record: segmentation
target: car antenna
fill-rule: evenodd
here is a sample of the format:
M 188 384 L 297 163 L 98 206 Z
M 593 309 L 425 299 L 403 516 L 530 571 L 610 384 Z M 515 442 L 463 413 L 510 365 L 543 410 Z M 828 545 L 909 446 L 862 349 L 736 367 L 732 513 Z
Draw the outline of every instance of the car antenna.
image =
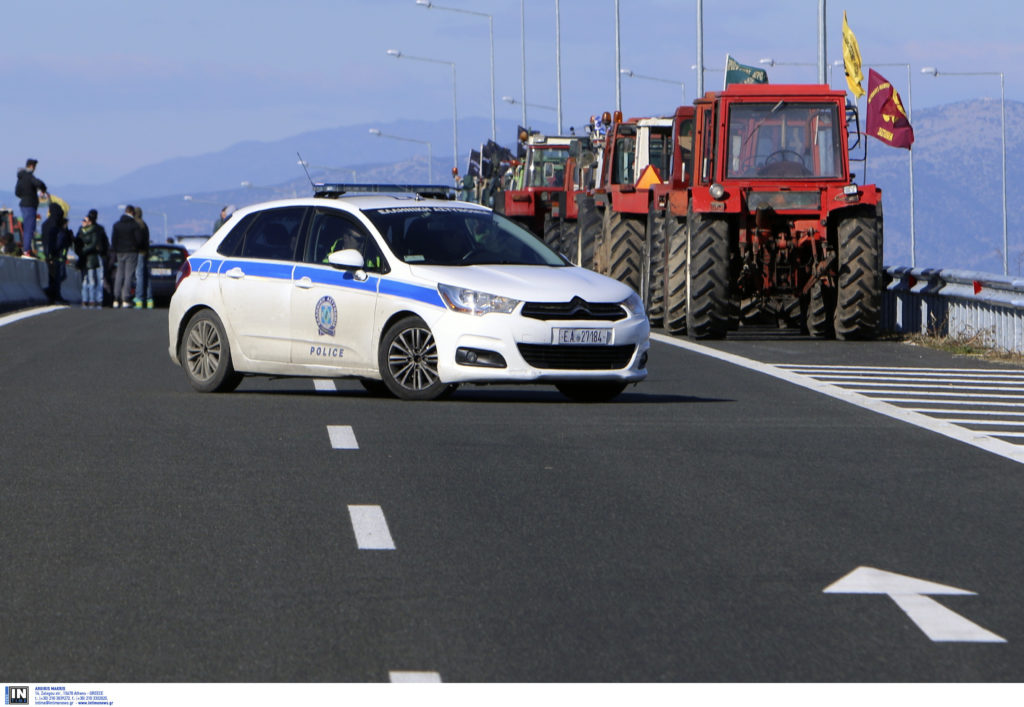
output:
M 307 167 L 307 163 L 302 159 L 301 154 L 297 151 L 297 155 L 299 160 L 299 164 L 302 166 L 310 183 L 312 189 L 315 191 L 316 187 L 311 177 Z

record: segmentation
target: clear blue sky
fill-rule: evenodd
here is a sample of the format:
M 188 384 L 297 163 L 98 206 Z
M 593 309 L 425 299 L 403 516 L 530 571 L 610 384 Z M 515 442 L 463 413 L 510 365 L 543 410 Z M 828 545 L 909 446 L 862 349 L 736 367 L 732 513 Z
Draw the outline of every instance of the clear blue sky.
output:
M 387 48 L 457 63 L 459 117 L 490 117 L 487 20 L 415 5 L 415 0 L 203 0 L 52 0 L 44 3 L 8 3 L 4 9 L 4 37 L 0 45 L 4 82 L 0 163 L 8 166 L 11 180 L 29 155 L 40 160 L 38 174 L 50 184 L 103 183 L 144 165 L 172 157 L 216 151 L 242 140 L 274 140 L 309 130 L 406 117 L 436 120 L 451 117 L 450 71 L 445 67 L 386 56 Z M 865 63 L 911 63 L 914 108 L 974 98 L 999 96 L 999 77 L 929 77 L 919 68 L 933 64 L 946 71 L 1005 71 L 1007 100 L 1024 98 L 1024 4 L 1016 0 L 935 1 L 863 0 L 845 6 Z M 704 0 L 705 64 L 720 69 L 727 52 L 748 65 L 770 56 L 778 62 L 816 62 L 818 0 Z M 561 0 L 562 112 L 565 124 L 582 124 L 589 115 L 615 106 L 614 0 Z M 695 0 L 621 0 L 621 64 L 639 74 L 685 82 L 688 103 L 695 89 Z M 522 109 L 500 101 L 503 95 L 521 96 L 520 0 L 442 0 L 439 4 L 493 14 L 498 119 L 517 120 Z M 527 103 L 556 106 L 554 0 L 526 0 Z M 627 115 L 665 114 L 681 101 L 681 88 L 659 82 L 622 77 L 622 104 Z M 828 1 L 828 59 L 841 58 L 840 33 L 844 4 Z M 813 66 L 777 66 L 768 70 L 772 82 L 810 82 L 817 77 Z M 906 68 L 885 67 L 881 69 L 906 98 Z M 718 88 L 721 73 L 708 72 L 704 88 Z M 460 149 L 489 135 L 460 135 Z M 535 109 L 531 114 L 553 121 L 554 112 Z M 843 84 L 840 67 L 832 84 Z

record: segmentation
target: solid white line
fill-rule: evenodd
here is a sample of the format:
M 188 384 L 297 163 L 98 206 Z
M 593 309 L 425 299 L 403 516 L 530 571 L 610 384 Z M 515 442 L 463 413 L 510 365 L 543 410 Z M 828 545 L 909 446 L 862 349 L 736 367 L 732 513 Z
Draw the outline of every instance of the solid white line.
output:
M 899 407 L 783 369 L 733 354 L 726 353 L 692 342 L 660 334 L 652 334 L 650 339 L 762 373 L 860 407 L 943 435 L 949 438 L 968 444 L 1019 463 L 1024 463 L 1024 450 L 1016 445 L 989 437 L 904 408 Z
M 389 671 L 389 678 L 391 683 L 442 683 L 440 674 L 434 671 Z
M 849 375 L 805 374 L 819 380 L 824 380 L 832 382 L 849 381 L 869 382 L 873 384 L 907 384 L 911 383 L 938 386 L 962 383 L 971 384 L 1003 384 L 1007 387 L 1024 386 L 1024 378 L 997 380 L 981 376 L 965 378 L 936 378 L 901 376 Z
M 837 365 L 833 366 L 788 364 L 766 364 L 789 370 L 797 370 L 801 371 L 812 370 L 821 370 L 826 371 L 833 370 L 874 371 L 885 372 L 883 371 L 905 372 L 909 373 L 916 372 L 929 372 L 942 373 L 948 375 L 956 375 L 973 372 L 1012 376 L 1024 376 L 1024 371 L 986 368 L 979 369 L 975 368 L 952 369 L 932 368 L 898 367 L 881 367 Z
M 1015 417 L 1024 417 L 1024 412 L 1002 411 L 991 411 L 973 410 L 953 409 L 931 408 L 911 408 L 916 411 L 921 412 L 926 412 L 930 414 L 945 414 L 968 415 L 996 416 Z M 970 403 L 965 402 L 961 404 L 966 405 Z
M 39 307 L 20 311 L 0 317 L 0 327 L 25 319 L 63 309 L 67 309 L 66 305 L 55 305 L 51 306 Z
M 940 418 L 945 421 L 954 424 L 970 424 L 977 425 L 981 424 L 988 425 L 1016 427 L 1020 427 L 1024 426 L 1024 421 L 995 420 L 979 419 L 951 418 Z M 984 430 L 974 430 L 977 431 L 986 431 Z
M 315 390 L 322 392 L 336 392 L 337 389 L 334 380 L 330 379 L 313 379 L 314 386 Z
M 959 385 L 940 386 L 934 382 L 929 382 L 927 386 L 923 385 L 915 385 L 911 383 L 888 383 L 877 381 L 865 381 L 863 385 L 881 389 L 886 388 L 890 389 L 903 388 L 910 389 L 906 392 L 913 392 L 917 390 L 927 392 L 944 393 L 946 387 L 952 390 L 1004 391 L 1024 393 L 1024 387 L 1014 387 L 1013 385 L 999 386 Z M 814 376 L 814 379 L 834 384 L 847 389 L 858 390 L 859 386 L 852 382 L 836 382 L 829 379 Z
M 1004 395 L 987 393 L 961 393 L 938 391 L 931 391 L 919 389 L 913 389 L 905 391 L 895 391 L 891 389 L 857 388 L 855 387 L 842 387 L 843 390 L 848 390 L 863 394 L 872 393 L 883 393 L 891 395 L 895 393 L 903 392 L 908 395 L 915 394 L 925 396 L 970 398 L 975 399 L 1002 399 L 1019 400 L 1024 399 L 1024 392 L 1017 394 Z M 824 385 L 830 385 L 825 382 Z
M 364 550 L 392 550 L 396 549 L 387 525 L 382 509 L 379 505 L 349 505 L 348 508 L 358 548 Z
M 343 425 L 329 425 L 327 428 L 329 434 L 331 445 L 334 449 L 358 449 L 359 447 L 355 437 L 354 432 L 351 426 Z
M 942 400 L 922 398 L 899 398 L 877 397 L 873 399 L 884 402 L 895 403 L 936 404 L 972 406 L 1003 407 L 1019 408 L 1018 403 L 1008 402 L 977 402 L 973 400 Z

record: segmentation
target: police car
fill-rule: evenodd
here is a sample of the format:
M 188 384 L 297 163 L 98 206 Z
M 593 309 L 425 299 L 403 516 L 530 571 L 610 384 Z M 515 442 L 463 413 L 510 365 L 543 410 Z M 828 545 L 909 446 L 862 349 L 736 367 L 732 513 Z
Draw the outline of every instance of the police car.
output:
M 650 331 L 640 298 L 627 285 L 573 265 L 520 226 L 480 205 L 450 200 L 448 188 L 351 185 L 315 185 L 314 197 L 264 203 L 237 210 L 219 232 L 187 259 L 169 307 L 169 354 L 196 390 L 203 392 L 233 391 L 245 375 L 355 377 L 369 392 L 416 400 L 434 399 L 450 393 L 460 384 L 550 382 L 572 400 L 607 401 L 645 377 Z

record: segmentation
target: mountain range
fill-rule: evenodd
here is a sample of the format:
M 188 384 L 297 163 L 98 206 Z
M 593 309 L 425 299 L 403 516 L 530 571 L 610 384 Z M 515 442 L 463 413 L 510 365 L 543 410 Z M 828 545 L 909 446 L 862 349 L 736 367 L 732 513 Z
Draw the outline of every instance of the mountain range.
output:
M 299 161 L 300 153 L 315 181 L 451 184 L 452 126 L 450 121 L 398 120 L 383 124 L 361 124 L 309 132 L 273 142 L 242 141 L 216 153 L 171 159 L 138 169 L 110 183 L 98 185 L 51 185 L 51 191 L 71 203 L 73 215 L 97 207 L 102 223 L 113 223 L 123 203 L 141 205 L 155 242 L 169 235 L 209 233 L 221 207 L 310 194 L 310 183 Z M 913 146 L 915 266 L 927 268 L 952 268 L 999 274 L 1003 269 L 1003 194 L 1000 101 L 981 99 L 915 110 L 911 116 L 916 138 Z M 885 265 L 911 265 L 909 151 L 867 139 L 866 161 L 852 162 L 858 181 L 882 186 L 885 218 Z M 1024 276 L 1024 217 L 1019 206 L 1024 195 L 1024 103 L 1006 100 L 1006 191 L 1009 274 Z M 467 118 L 459 121 L 460 169 L 465 172 L 469 145 L 476 147 L 490 137 L 489 119 Z M 497 142 L 514 146 L 516 121 L 498 121 Z M 372 136 L 371 127 L 398 139 Z M 865 141 L 851 155 L 862 159 Z M 428 178 L 428 153 L 432 160 L 433 174 Z M 541 131 L 553 131 L 552 125 L 537 125 Z

